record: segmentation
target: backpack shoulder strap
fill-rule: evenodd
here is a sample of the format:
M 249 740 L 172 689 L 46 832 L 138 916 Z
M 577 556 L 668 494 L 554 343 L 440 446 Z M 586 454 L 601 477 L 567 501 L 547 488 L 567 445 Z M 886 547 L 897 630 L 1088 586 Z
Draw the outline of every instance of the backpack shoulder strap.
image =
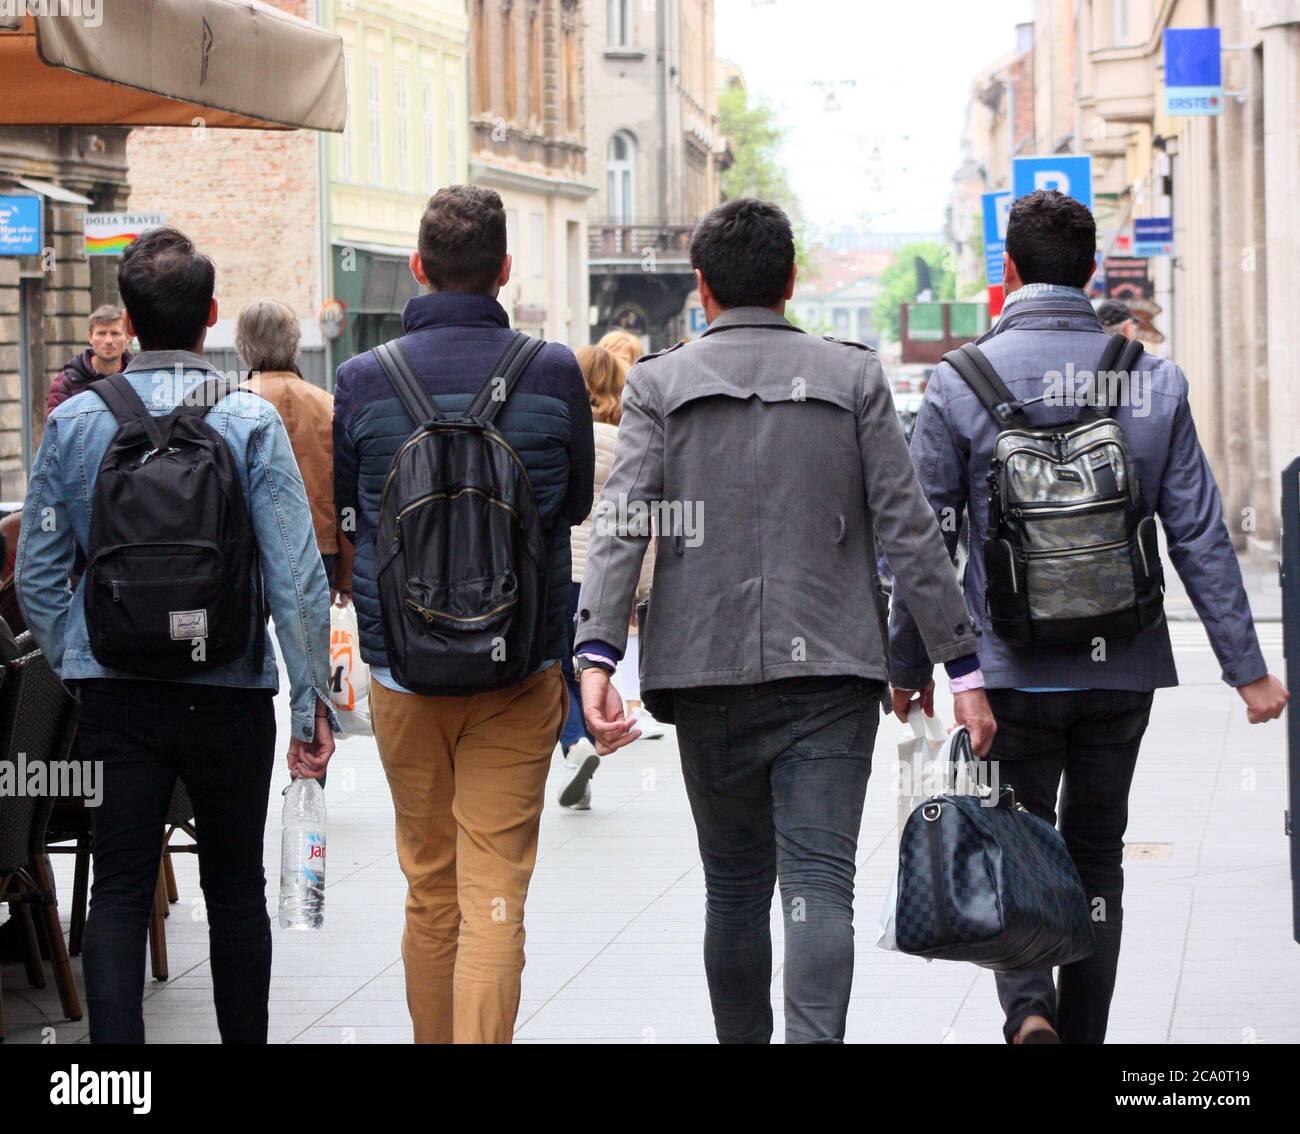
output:
M 375 346 L 373 353 L 398 396 L 405 410 L 417 426 L 427 422 L 434 422 L 442 419 L 441 413 L 413 370 L 399 339 Z
M 1144 351 L 1143 344 L 1122 334 L 1114 334 L 1110 338 L 1097 365 L 1085 399 L 1085 407 L 1082 416 L 1106 417 L 1111 409 L 1109 398 L 1113 385 L 1109 380 L 1099 387 L 1098 380 L 1100 375 L 1117 373 L 1130 374 Z
M 495 421 L 520 378 L 533 359 L 545 344 L 544 340 L 537 339 L 517 330 L 502 355 L 492 369 L 487 379 L 476 395 L 466 413 L 466 417 L 490 424 Z
M 238 388 L 238 381 L 218 374 L 212 374 L 204 381 L 197 384 L 185 393 L 182 400 L 165 420 L 169 425 L 175 420 L 187 415 L 202 418 L 224 398 Z
M 149 411 L 127 378 L 120 372 L 102 378 L 89 387 L 100 397 L 120 425 L 136 422 L 142 425 L 152 445 L 157 449 L 163 446 L 163 432 L 159 423 Z
M 967 343 L 957 350 L 944 354 L 944 359 L 967 384 L 1000 427 L 1028 427 L 1030 423 L 1023 410 L 1024 403 L 1015 398 L 981 350 L 974 343 Z

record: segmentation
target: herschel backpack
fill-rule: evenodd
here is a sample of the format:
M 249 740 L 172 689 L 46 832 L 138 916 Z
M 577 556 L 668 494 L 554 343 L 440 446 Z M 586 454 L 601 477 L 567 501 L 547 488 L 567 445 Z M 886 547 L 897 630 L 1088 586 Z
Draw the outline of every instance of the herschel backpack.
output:
M 1130 637 L 1159 622 L 1163 615 L 1163 582 L 1154 517 L 1144 503 L 1137 469 L 1119 424 L 1109 413 L 1110 374 L 1132 375 L 1143 346 L 1117 334 L 1108 341 L 1076 421 L 1035 427 L 1024 412 L 1025 406 L 1044 399 L 1016 400 L 978 346 L 968 344 L 944 356 L 1002 428 L 996 439 L 988 480 L 990 491 L 988 535 L 983 546 L 988 617 L 992 630 L 1007 642 L 1020 647 L 1085 644 L 1100 639 Z
M 381 495 L 375 553 L 383 633 L 393 675 L 405 688 L 427 695 L 466 695 L 520 683 L 541 664 L 546 620 L 546 564 L 542 528 L 530 479 L 520 457 L 494 424 L 521 375 L 545 343 L 517 331 L 462 418 L 445 418 L 413 370 L 399 340 L 374 348 L 376 357 L 415 427 L 394 456 Z
M 256 543 L 239 474 L 228 444 L 203 416 L 235 386 L 216 376 L 194 387 L 169 415 L 154 418 L 124 375 L 104 377 L 91 387 L 114 415 L 119 426 L 102 459 L 94 484 L 84 586 L 86 616 L 91 652 L 104 666 L 145 677 L 171 679 L 211 669 L 244 656 L 253 622 L 254 581 L 261 582 L 256 566 Z M 257 641 L 260 652 L 266 624 L 258 618 Z

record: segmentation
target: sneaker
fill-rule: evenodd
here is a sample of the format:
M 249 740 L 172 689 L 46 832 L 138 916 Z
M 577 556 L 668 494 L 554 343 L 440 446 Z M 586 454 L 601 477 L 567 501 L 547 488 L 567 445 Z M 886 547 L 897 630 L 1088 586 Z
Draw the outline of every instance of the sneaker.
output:
M 639 739 L 646 740 L 663 738 L 665 734 L 663 726 L 652 716 L 648 710 L 641 708 L 636 711 L 634 718 L 636 723 L 635 728 L 640 730 L 641 734 Z
M 583 737 L 571 747 L 565 758 L 565 778 L 557 799 L 561 807 L 584 810 L 590 808 L 590 781 L 601 761 L 590 741 Z

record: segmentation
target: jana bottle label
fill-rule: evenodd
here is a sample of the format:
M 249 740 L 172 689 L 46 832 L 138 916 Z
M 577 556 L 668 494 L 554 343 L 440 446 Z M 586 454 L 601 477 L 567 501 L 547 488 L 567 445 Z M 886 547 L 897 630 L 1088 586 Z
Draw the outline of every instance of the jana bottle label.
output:
M 325 872 L 326 844 L 325 835 L 318 833 L 310 833 L 305 836 L 305 852 L 303 864 L 304 873 L 312 879 L 318 885 L 323 883 Z

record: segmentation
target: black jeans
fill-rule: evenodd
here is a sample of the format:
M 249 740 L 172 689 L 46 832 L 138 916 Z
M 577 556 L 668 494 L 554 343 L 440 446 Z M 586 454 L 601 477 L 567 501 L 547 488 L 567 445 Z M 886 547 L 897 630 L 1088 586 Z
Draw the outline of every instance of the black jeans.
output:
M 207 912 L 214 1000 L 221 1039 L 228 1043 L 266 1043 L 271 946 L 263 864 L 263 840 L 276 733 L 272 694 L 268 691 L 137 680 L 109 679 L 81 682 L 80 742 L 82 759 L 102 762 L 103 801 L 92 813 L 94 868 L 83 960 L 92 1043 L 144 1043 L 142 1004 L 147 930 L 159 869 L 165 817 L 178 774 L 193 802 L 201 885 Z
M 998 729 L 989 758 L 998 760 L 999 782 L 1013 786 L 1018 801 L 1031 813 L 1057 824 L 1058 787 L 1060 791 L 1059 826 L 1090 903 L 1096 948 L 1090 957 L 1061 968 L 1057 987 L 1050 968 L 996 973 L 999 998 L 1006 1016 L 1004 1035 L 1010 1041 L 1028 1016 L 1039 1015 L 1052 1022 L 1064 1043 L 1103 1043 L 1116 976 L 1122 934 L 1123 840 L 1128 818 L 1128 795 L 1154 696 L 1149 692 L 1101 690 L 1037 693 L 1008 689 L 989 689 L 988 696 Z
M 675 691 L 676 723 L 686 787 L 696 825 L 706 884 L 705 966 L 718 1039 L 723 1043 L 768 1043 L 772 1036 L 770 915 L 774 885 L 779 879 L 785 934 L 784 989 L 787 1043 L 842 1043 L 854 964 L 852 914 L 857 842 L 880 709 L 881 684 L 851 677 L 783 679 L 757 685 L 701 688 Z

